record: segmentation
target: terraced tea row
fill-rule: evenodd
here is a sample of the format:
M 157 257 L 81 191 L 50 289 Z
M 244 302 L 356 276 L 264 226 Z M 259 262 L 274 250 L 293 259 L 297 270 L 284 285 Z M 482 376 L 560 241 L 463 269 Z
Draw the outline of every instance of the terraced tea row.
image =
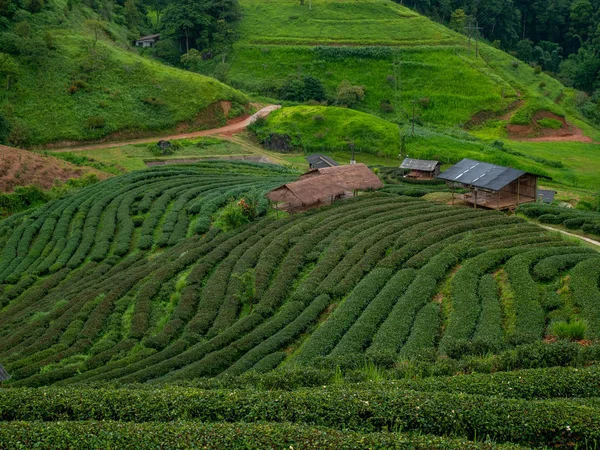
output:
M 599 253 L 561 240 L 560 236 L 499 213 L 457 208 L 389 194 L 366 194 L 328 207 L 279 219 L 270 216 L 228 232 L 206 226 L 200 230 L 196 225 L 232 196 L 280 182 L 291 175 L 254 165 L 233 164 L 240 174 L 230 177 L 219 174 L 224 165 L 207 163 L 199 166 L 153 170 L 131 174 L 130 182 L 106 183 L 55 204 L 57 208 L 74 209 L 64 235 L 71 239 L 86 221 L 90 245 L 81 240 L 65 264 L 40 271 L 42 260 L 66 250 L 54 251 L 62 218 L 49 207 L 2 222 L 5 255 L 14 255 L 5 265 L 0 316 L 0 360 L 13 376 L 13 385 L 39 385 L 116 380 L 123 382 L 169 381 L 270 370 L 282 364 L 311 365 L 320 360 L 360 355 L 378 358 L 433 360 L 442 355 L 456 356 L 493 352 L 546 338 L 551 322 L 583 320 L 587 323 L 586 338 L 596 340 L 600 329 Z M 117 252 L 119 238 L 130 243 Z M 172 239 L 175 230 L 183 230 L 177 239 Z M 122 231 L 133 223 L 134 232 Z

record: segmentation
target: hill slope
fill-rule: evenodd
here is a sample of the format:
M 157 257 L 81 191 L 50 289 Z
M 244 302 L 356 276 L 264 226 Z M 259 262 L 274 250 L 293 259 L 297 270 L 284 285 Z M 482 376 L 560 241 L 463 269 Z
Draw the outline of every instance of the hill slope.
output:
M 336 87 L 344 80 L 366 87 L 365 100 L 355 107 L 389 119 L 404 121 L 412 117 L 412 100 L 427 98 L 429 102 L 417 104 L 417 114 L 423 122 L 447 125 L 467 124 L 478 112 L 487 111 L 500 115 L 508 110 L 523 109 L 516 121 L 529 120 L 532 111 L 547 109 L 561 116 L 567 114 L 562 104 L 567 102 L 571 91 L 544 74 L 535 74 L 533 69 L 500 51 L 480 43 L 480 58 L 475 58 L 474 42 L 470 51 L 467 38 L 388 0 L 331 1 L 319 0 L 312 1 L 312 9 L 293 0 L 240 0 L 244 15 L 240 27 L 241 37 L 230 60 L 228 78 L 234 86 L 250 91 L 277 97 L 286 75 L 299 73 L 316 76 L 323 82 L 330 97 L 335 98 Z M 383 100 L 389 100 L 396 111 L 382 111 L 380 105 Z
M 281 364 L 311 367 L 324 357 L 333 362 L 340 358 L 398 362 L 416 358 L 430 361 L 464 355 L 500 352 L 524 344 L 538 343 L 554 333 L 553 324 L 584 320 L 583 335 L 592 342 L 600 339 L 600 319 L 597 314 L 599 252 L 562 241 L 562 237 L 503 214 L 442 205 L 390 194 L 368 194 L 321 209 L 278 219 L 271 216 L 222 233 L 242 205 L 294 177 L 288 170 L 266 165 L 214 162 L 185 167 L 162 167 L 113 178 L 31 212 L 0 222 L 0 358 L 18 386 L 109 380 L 132 382 L 185 380 L 204 376 L 237 375 L 253 370 L 267 371 Z M 258 210 L 265 211 L 264 201 L 258 201 Z
M 42 189 L 48 189 L 55 185 L 57 181 L 62 182 L 88 174 L 93 173 L 100 179 L 106 178 L 108 174 L 88 167 L 79 167 L 59 159 L 34 153 L 27 151 L 0 145 L 0 192 L 11 192 L 15 186 L 34 185 Z
M 119 132 L 146 132 L 172 128 L 185 121 L 192 128 L 209 128 L 224 124 L 226 114 L 218 102 L 231 101 L 244 106 L 248 101 L 245 95 L 213 79 L 163 65 L 139 56 L 130 50 L 127 32 L 124 28 L 111 22 L 102 22 L 97 14 L 75 3 L 70 10 L 60 2 L 54 2 L 38 13 L 16 15 L 8 30 L 1 33 L 3 58 L 10 59 L 15 67 L 8 90 L 0 90 L 0 110 L 12 125 L 12 132 L 8 139 L 15 145 L 35 145 L 58 141 L 98 139 Z

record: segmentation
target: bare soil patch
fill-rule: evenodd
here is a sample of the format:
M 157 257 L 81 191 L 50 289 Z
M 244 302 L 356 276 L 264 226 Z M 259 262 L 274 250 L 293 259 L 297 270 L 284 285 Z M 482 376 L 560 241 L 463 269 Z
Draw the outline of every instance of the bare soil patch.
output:
M 583 130 L 567 122 L 565 118 L 548 111 L 539 111 L 533 116 L 531 125 L 521 125 L 511 124 L 507 125 L 508 134 L 510 139 L 525 142 L 578 142 L 591 143 L 594 141 L 584 134 Z M 561 123 L 561 127 L 556 129 L 542 127 L 538 122 L 543 119 L 552 119 Z
M 62 160 L 48 156 L 42 155 L 28 151 L 0 145 L 0 191 L 5 192 L 12 192 L 16 186 L 34 185 L 44 189 L 48 189 L 52 187 L 57 180 L 63 182 L 73 178 L 78 178 L 89 173 L 94 173 L 101 179 L 107 178 L 109 174 L 90 168 L 79 167 Z

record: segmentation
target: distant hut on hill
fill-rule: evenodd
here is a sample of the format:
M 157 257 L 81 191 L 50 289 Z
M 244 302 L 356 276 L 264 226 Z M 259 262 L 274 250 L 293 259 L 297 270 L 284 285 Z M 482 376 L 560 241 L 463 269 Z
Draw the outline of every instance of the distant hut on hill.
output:
M 312 154 L 308 156 L 307 155 L 306 160 L 308 161 L 310 169 L 319 169 L 329 167 L 334 167 L 339 165 L 336 161 L 329 157 L 324 155 L 318 154 Z
M 453 186 L 460 185 L 469 192 L 459 197 L 466 203 L 475 207 L 501 210 L 512 209 L 521 204 L 536 201 L 537 185 L 539 175 L 529 173 L 516 169 L 469 159 L 464 159 L 439 175 L 438 178 L 447 181 Z
M 439 161 L 431 160 L 424 160 L 408 158 L 405 158 L 400 167 L 402 169 L 410 170 L 410 172 L 404 177 L 423 180 L 431 180 L 436 178 L 440 174 L 441 164 Z
M 160 39 L 160 34 L 154 34 L 152 35 L 144 36 L 135 41 L 135 46 L 145 48 L 154 47 L 156 44 Z
M 375 190 L 384 186 L 380 179 L 364 164 L 337 166 L 311 170 L 304 174 L 296 181 L 278 187 L 265 196 L 275 203 L 277 208 L 292 212 L 300 211 L 332 203 L 337 199 L 354 196 L 358 191 Z

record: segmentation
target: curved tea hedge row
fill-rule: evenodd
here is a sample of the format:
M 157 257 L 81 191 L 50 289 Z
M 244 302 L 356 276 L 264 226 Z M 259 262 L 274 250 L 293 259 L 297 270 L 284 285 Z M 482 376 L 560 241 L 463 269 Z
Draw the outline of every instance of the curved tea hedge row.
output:
M 564 208 L 555 206 L 535 203 L 537 204 L 526 204 L 519 207 L 518 212 L 523 214 L 530 218 L 537 219 L 541 223 L 560 225 L 564 225 L 567 229 L 580 230 L 586 233 L 592 234 L 600 236 L 600 213 L 596 212 Z
M 577 246 L 520 219 L 495 212 L 457 208 L 386 193 L 366 194 L 323 208 L 279 218 L 271 214 L 226 233 L 211 225 L 215 212 L 232 198 L 263 192 L 294 177 L 286 169 L 256 164 L 230 163 L 205 163 L 192 166 L 159 168 L 115 178 L 34 211 L 0 222 L 0 280 L 0 361 L 12 376 L 11 386 L 37 386 L 117 380 L 121 383 L 159 382 L 239 375 L 250 371 L 267 372 L 279 366 L 312 366 L 324 360 L 423 361 L 499 352 L 547 338 L 554 322 L 584 321 L 587 340 L 598 340 L 600 325 L 599 253 Z

